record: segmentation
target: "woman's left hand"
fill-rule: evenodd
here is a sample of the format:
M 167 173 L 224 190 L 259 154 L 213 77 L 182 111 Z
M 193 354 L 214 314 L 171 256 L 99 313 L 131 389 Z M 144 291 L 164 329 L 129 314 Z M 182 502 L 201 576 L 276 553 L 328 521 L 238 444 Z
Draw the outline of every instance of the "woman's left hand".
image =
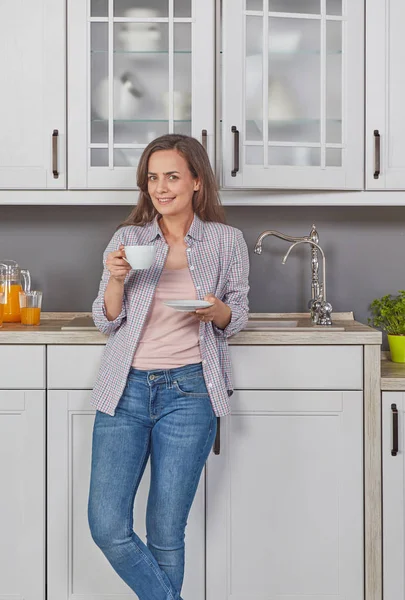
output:
M 221 329 L 223 329 L 230 323 L 232 311 L 230 307 L 212 294 L 207 294 L 204 298 L 205 301 L 212 303 L 212 306 L 201 309 L 197 309 L 194 313 L 201 322 L 212 322 Z

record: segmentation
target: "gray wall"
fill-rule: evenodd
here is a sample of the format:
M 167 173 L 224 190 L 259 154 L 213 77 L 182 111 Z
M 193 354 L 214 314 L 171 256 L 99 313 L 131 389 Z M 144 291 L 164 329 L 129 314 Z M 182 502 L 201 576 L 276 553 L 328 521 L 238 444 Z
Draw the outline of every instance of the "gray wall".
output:
M 357 320 L 367 323 L 369 305 L 373 298 L 405 288 L 405 207 L 226 207 L 228 223 L 242 229 L 250 252 L 250 311 L 255 312 L 284 312 L 305 311 L 310 294 L 310 246 L 302 245 L 294 248 L 285 266 L 280 263 L 289 246 L 287 242 L 270 237 L 264 241 L 262 256 L 253 254 L 254 243 L 261 231 L 271 228 L 296 236 L 308 235 L 313 222 L 317 227 L 321 243 L 327 259 L 327 295 L 335 311 L 353 311 Z M 34 289 L 43 289 L 43 311 L 90 311 L 92 302 L 97 292 L 101 270 L 102 253 L 119 222 L 125 218 L 131 208 L 127 206 L 107 207 L 98 206 L 60 207 L 32 206 L 2 206 L 0 216 L 0 259 L 14 259 L 23 267 L 31 271 Z

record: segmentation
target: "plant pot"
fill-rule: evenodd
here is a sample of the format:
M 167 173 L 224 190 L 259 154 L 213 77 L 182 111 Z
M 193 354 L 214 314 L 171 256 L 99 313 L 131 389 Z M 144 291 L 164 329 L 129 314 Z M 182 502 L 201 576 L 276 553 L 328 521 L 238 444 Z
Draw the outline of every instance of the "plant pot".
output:
M 391 358 L 392 362 L 401 363 L 405 363 L 405 335 L 388 335 L 388 340 L 390 351 Z

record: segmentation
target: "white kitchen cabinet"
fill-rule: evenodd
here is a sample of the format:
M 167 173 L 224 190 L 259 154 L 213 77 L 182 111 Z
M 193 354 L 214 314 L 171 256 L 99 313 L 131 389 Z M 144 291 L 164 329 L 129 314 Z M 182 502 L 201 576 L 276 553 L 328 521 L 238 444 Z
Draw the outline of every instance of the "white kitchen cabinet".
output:
M 231 403 L 231 415 L 221 421 L 220 455 L 210 455 L 207 464 L 207 600 L 238 598 L 304 599 L 333 597 L 339 600 L 358 600 L 364 597 L 363 387 L 364 383 L 363 346 L 314 345 L 306 346 L 254 346 L 232 345 L 230 349 L 235 388 Z
M 382 466 L 383 474 L 382 478 L 383 486 L 383 566 L 384 600 L 405 600 L 404 568 L 405 560 L 405 463 L 404 459 L 405 449 L 405 436 L 404 432 L 405 414 L 405 391 L 391 391 L 382 393 Z
M 358 600 L 364 597 L 364 520 L 363 503 L 371 500 L 363 492 L 363 428 L 370 425 L 369 418 L 363 422 L 363 394 L 370 404 L 369 373 L 364 375 L 366 354 L 364 345 L 230 345 L 235 391 L 231 400 L 231 414 L 220 420 L 220 455 L 211 452 L 199 484 L 186 529 L 187 559 L 182 597 L 200 600 L 226 600 L 231 597 L 244 598 L 298 599 L 334 597 L 338 600 Z M 10 361 L 22 357 L 20 385 L 48 386 L 46 421 L 44 390 L 4 390 L 0 392 L 1 442 L 4 457 L 1 480 L 6 482 L 0 521 L 6 544 L 0 543 L 0 595 L 16 594 L 35 600 L 44 597 L 44 547 L 47 542 L 47 592 L 49 600 L 79 596 L 91 599 L 122 594 L 131 599 L 134 593 L 121 581 L 91 537 L 87 519 L 92 434 L 95 412 L 88 402 L 104 344 L 56 344 L 47 346 L 35 345 L 0 345 L 0 379 L 12 371 Z M 398 518 L 385 517 L 385 560 L 390 562 L 386 583 L 402 572 L 403 555 L 390 558 L 405 534 L 403 526 L 403 464 L 391 473 L 391 489 L 401 490 L 395 497 L 389 489 L 384 471 L 387 510 Z M 145 542 L 145 515 L 151 470 L 148 463 L 135 499 L 133 528 Z M 45 499 L 45 439 L 47 439 L 47 535 L 44 539 Z M 16 578 L 16 565 L 27 564 L 27 575 L 23 577 Z M 405 393 L 395 395 L 398 408 L 405 406 Z M 366 600 L 381 600 L 371 586 Z M 34 361 L 40 377 L 23 366 Z M 12 388 L 16 384 L 12 376 L 7 383 Z M 366 524 L 366 544 L 371 544 Z M 398 600 L 394 592 L 384 597 Z M 27 580 L 30 593 L 22 588 Z M 18 509 L 23 516 L 18 523 Z
M 105 346 L 103 345 L 75 345 L 62 344 L 58 345 L 49 345 L 47 349 L 47 389 L 71 389 L 88 390 L 92 389 L 95 383 Z
M 0 479 L 1 483 L 0 506 L 0 598 L 20 598 L 26 600 L 43 600 L 45 596 L 45 414 L 45 390 L 0 390 Z
M 43 600 L 45 596 L 45 452 L 46 445 L 45 372 L 45 345 L 11 345 L 0 345 L 0 462 L 0 480 L 1 484 L 0 507 L 0 598 L 23 598 L 27 600 Z
M 283 346 L 271 345 L 258 346 L 240 345 L 231 345 L 230 352 L 232 361 L 233 381 L 235 389 L 282 389 L 313 390 L 317 389 L 358 390 L 363 388 L 363 346 L 357 345 L 287 345 Z
M 130 599 L 134 594 L 115 572 L 91 537 L 87 519 L 87 507 L 90 477 L 92 433 L 95 413 L 89 402 L 90 391 L 94 384 L 105 345 L 49 345 L 47 354 L 48 410 L 48 600 L 58 600 L 62 597 L 69 598 L 75 594 L 91 598 L 107 595 L 124 594 Z M 186 530 L 187 560 L 183 589 L 184 596 L 203 600 L 205 592 L 205 476 L 203 472 L 189 516 Z M 135 498 L 134 511 L 134 529 L 146 544 L 145 518 L 150 479 L 150 460 L 148 462 Z
M 108 188 L 121 189 L 136 188 L 136 168 L 142 151 L 151 140 L 166 133 L 182 133 L 194 136 L 204 144 L 214 165 L 214 116 L 215 100 L 214 95 L 215 33 L 214 0 L 157 0 L 151 5 L 140 7 L 139 3 L 128 0 L 121 2 L 94 2 L 79 0 L 68 0 L 68 74 L 69 188 Z
M 403 24 L 405 20 L 405 5 L 403 0 L 367 0 L 366 15 L 366 142 L 366 189 L 405 189 L 405 150 L 404 141 L 405 115 L 403 110 L 405 99 L 405 72 L 403 67 L 405 59 L 405 41 L 403 33 Z
M 56 189 L 65 187 L 65 81 L 66 77 L 65 60 L 65 4 L 63 0 L 3 0 L 0 4 L 0 38 L 1 42 L 0 61 L 1 86 L 0 103 L 0 129 L 1 133 L 0 156 L 0 188 L 15 189 Z
M 46 386 L 45 362 L 46 364 L 46 349 L 45 345 L 19 344 L 20 345 L 2 344 L 0 347 L 0 386 L 4 389 L 44 389 Z
M 295 600 L 332 597 L 338 600 L 359 600 L 364 597 L 363 514 L 363 391 L 235 390 L 232 399 L 232 414 L 221 420 L 221 446 L 219 455 L 211 454 L 207 462 L 207 600 L 291 598 Z M 386 598 L 398 600 L 399 596 L 391 595 Z
M 354 189 L 362 189 L 363 185 L 364 43 L 364 2 L 360 0 L 251 0 L 223 0 L 222 77 L 222 184 L 226 188 Z

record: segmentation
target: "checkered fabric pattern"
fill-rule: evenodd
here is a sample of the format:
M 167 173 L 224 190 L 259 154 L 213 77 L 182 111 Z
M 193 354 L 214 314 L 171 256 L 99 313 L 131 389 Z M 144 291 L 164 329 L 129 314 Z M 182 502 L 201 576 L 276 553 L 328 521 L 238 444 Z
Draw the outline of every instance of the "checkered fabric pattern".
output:
M 97 379 L 91 397 L 91 405 L 102 412 L 113 415 L 124 389 L 135 351 L 150 309 L 155 290 L 164 266 L 169 249 L 156 218 L 146 226 L 128 226 L 121 228 L 114 234 L 103 255 L 104 268 L 97 297 L 93 304 L 93 319 L 99 330 L 108 336 Z M 204 222 L 194 213 L 194 218 L 186 237 L 188 266 L 196 289 L 198 299 L 203 300 L 205 295 L 212 293 L 228 305 L 232 311 L 231 321 L 223 331 L 210 322 L 200 322 L 200 347 L 204 377 L 215 415 L 220 417 L 230 413 L 229 396 L 233 394 L 231 364 L 227 339 L 241 330 L 247 324 L 249 310 L 248 295 L 249 257 L 246 243 L 240 230 L 218 222 Z M 106 260 L 108 253 L 118 249 L 121 243 L 125 245 L 156 245 L 156 260 L 149 269 L 130 272 L 125 278 L 122 311 L 114 321 L 108 321 L 105 311 L 104 294 L 109 278 Z

